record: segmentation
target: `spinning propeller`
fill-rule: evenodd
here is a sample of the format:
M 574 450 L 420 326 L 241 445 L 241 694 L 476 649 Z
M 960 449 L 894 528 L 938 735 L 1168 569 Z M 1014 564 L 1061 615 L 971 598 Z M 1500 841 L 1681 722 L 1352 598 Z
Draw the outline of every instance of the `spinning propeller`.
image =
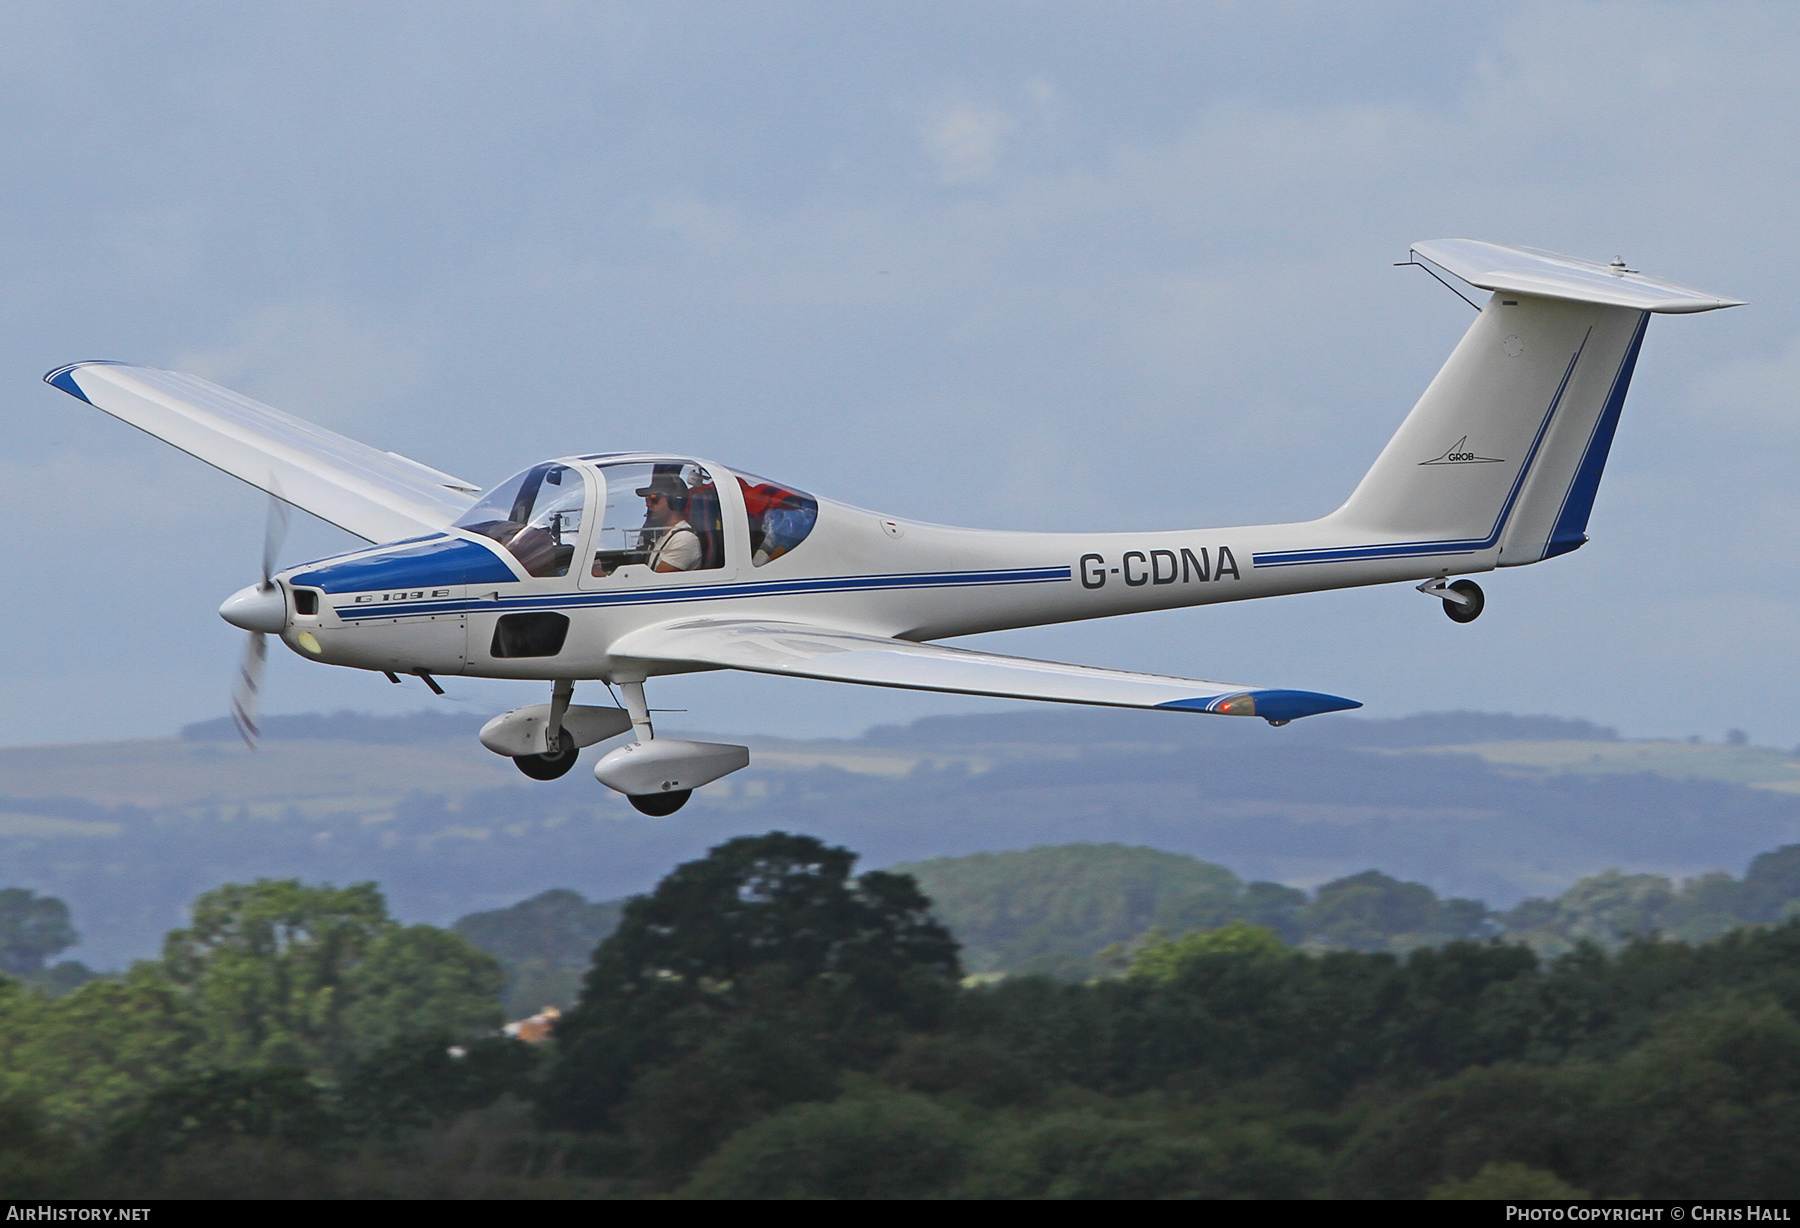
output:
M 232 720 L 248 746 L 254 750 L 259 736 L 258 721 L 261 683 L 267 660 L 266 634 L 280 632 L 286 623 L 286 599 L 272 579 L 276 559 L 287 532 L 289 520 L 288 505 L 277 495 L 271 494 L 265 529 L 260 582 L 235 593 L 221 606 L 221 615 L 228 621 L 249 631 L 230 705 Z

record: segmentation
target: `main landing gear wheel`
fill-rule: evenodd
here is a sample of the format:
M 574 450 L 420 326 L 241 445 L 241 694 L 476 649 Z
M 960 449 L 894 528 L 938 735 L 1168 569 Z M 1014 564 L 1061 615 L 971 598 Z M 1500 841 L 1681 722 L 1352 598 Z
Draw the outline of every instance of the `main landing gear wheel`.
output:
M 692 795 L 692 789 L 645 795 L 627 795 L 627 799 L 633 807 L 643 814 L 655 817 L 663 817 L 674 813 L 683 807 Z
M 1468 580 L 1459 580 L 1447 586 L 1448 591 L 1459 594 L 1465 598 L 1464 603 L 1447 599 L 1443 601 L 1444 611 L 1451 620 L 1460 623 L 1469 623 L 1475 621 L 1484 609 L 1485 599 L 1483 591 L 1475 582 Z
M 547 781 L 559 778 L 571 770 L 579 756 L 579 748 L 565 730 L 559 740 L 559 751 L 551 754 L 515 756 L 512 760 L 521 772 L 534 780 Z

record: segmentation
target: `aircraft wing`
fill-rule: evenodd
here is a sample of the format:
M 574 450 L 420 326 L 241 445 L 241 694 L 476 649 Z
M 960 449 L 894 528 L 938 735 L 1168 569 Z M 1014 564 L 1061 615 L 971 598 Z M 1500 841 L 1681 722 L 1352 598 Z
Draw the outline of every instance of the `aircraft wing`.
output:
M 118 363 L 91 361 L 58 368 L 44 376 L 46 382 L 258 488 L 371 542 L 391 541 L 445 528 L 473 504 L 478 487 L 401 456 L 373 448 L 191 375 Z
M 1033 660 L 783 622 L 710 619 L 660 625 L 631 633 L 613 645 L 612 656 L 665 664 L 697 665 L 899 688 L 1132 708 L 1155 708 L 1259 717 L 1281 723 L 1303 716 L 1362 707 L 1359 702 L 1321 693 L 1260 688 Z

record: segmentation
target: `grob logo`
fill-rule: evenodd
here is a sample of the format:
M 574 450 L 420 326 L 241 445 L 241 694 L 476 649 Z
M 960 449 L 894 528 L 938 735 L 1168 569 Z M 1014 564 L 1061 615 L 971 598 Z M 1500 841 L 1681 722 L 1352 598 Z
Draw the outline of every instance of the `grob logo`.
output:
M 1504 463 L 1503 458 L 1491 458 L 1479 456 L 1467 448 L 1468 437 L 1465 435 L 1438 457 L 1420 462 L 1421 465 Z

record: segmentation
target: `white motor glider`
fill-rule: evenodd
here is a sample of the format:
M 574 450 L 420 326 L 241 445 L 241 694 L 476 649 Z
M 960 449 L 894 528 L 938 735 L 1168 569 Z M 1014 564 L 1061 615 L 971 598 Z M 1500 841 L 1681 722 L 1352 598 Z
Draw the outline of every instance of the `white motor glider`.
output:
M 672 814 L 696 788 L 748 764 L 747 748 L 654 738 L 644 683 L 661 674 L 727 669 L 964 694 L 1289 720 L 1361 705 L 1330 695 L 1042 662 L 926 643 L 948 637 L 1160 609 L 1412 580 L 1460 623 L 1480 615 L 1484 595 L 1475 583 L 1448 577 L 1537 562 L 1579 548 L 1650 314 L 1699 312 L 1737 304 L 1624 268 L 1466 239 L 1416 243 L 1413 255 L 1493 295 L 1350 498 L 1330 516 L 1299 523 L 1164 532 L 1026 533 L 953 528 L 876 515 L 697 457 L 644 452 L 572 455 L 535 465 L 487 491 L 409 459 L 361 444 L 189 375 L 117 363 L 85 361 L 51 371 L 46 382 L 273 495 L 263 580 L 229 597 L 220 615 L 251 634 L 233 714 L 251 742 L 267 634 L 309 660 L 399 675 L 458 675 L 551 681 L 551 701 L 495 717 L 480 739 L 537 780 L 562 776 L 585 747 L 631 730 L 635 739 L 600 758 L 594 775 L 647 814 Z M 379 545 L 273 573 L 283 502 Z M 577 680 L 618 685 L 624 707 L 572 705 Z

